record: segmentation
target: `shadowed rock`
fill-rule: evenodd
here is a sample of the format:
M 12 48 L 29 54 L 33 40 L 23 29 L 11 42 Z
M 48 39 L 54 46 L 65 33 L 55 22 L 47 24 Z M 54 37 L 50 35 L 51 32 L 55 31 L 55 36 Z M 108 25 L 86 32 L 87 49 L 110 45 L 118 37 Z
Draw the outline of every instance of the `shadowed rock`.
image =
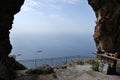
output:
M 14 80 L 15 74 L 14 69 L 10 66 L 9 65 L 9 61 L 10 63 L 8 56 L 10 53 L 12 49 L 12 45 L 10 44 L 9 33 L 10 33 L 9 31 L 12 27 L 14 16 L 17 12 L 19 12 L 22 5 L 24 1 L 25 0 L 0 0 L 0 79 L 7 80 Z M 11 65 L 13 65 L 12 63 Z

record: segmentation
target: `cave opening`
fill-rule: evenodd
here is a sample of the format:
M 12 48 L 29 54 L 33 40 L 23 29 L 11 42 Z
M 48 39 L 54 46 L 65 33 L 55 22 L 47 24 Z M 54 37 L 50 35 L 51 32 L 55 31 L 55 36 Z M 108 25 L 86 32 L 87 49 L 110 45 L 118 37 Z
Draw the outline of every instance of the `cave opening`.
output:
M 20 11 L 15 17 L 15 18 L 12 30 L 11 31 L 11 41 L 13 46 L 12 55 L 17 55 L 21 54 L 21 56 L 17 56 L 17 58 L 18 60 L 23 59 L 29 59 L 57 57 L 67 56 L 80 55 L 89 56 L 93 56 L 92 52 L 96 51 L 95 50 L 95 45 L 93 39 L 93 35 L 95 23 L 95 15 L 92 9 L 88 4 L 87 0 L 79 1 L 79 3 L 76 1 L 69 2 L 60 1 L 56 2 L 50 1 L 48 0 L 48 2 L 43 0 L 41 1 L 37 0 L 35 1 L 31 0 L 26 0 Z M 40 54 L 36 52 L 41 51 L 42 51 Z M 86 48 L 88 49 L 86 52 Z M 85 54 L 80 54 L 83 53 Z M 33 43 L 34 41 L 34 45 Z M 29 54 L 29 58 L 28 56 Z
M 120 37 L 119 33 L 120 31 L 119 27 L 120 19 L 120 9 L 119 4 L 120 6 L 120 1 L 118 0 L 88 0 L 89 2 L 89 3 L 95 12 L 97 19 L 95 28 L 94 37 L 95 43 L 98 50 L 103 51 L 109 53 L 115 54 L 115 53 L 119 54 L 120 50 L 120 44 L 119 46 L 120 41 Z M 0 3 L 0 55 L 0 63 L 1 67 L 0 70 L 1 71 L 0 75 L 0 79 L 9 80 L 13 80 L 15 77 L 15 70 L 21 69 L 19 68 L 21 67 L 15 67 L 17 66 L 13 64 L 15 63 L 16 64 L 15 60 L 12 58 L 8 57 L 12 49 L 12 45 L 11 45 L 9 36 L 10 32 L 9 31 L 12 27 L 13 22 L 15 14 L 20 11 L 20 9 L 24 2 L 24 0 L 1 0 Z M 69 32 L 73 33 L 74 32 L 80 32 L 78 31 L 82 29 L 79 28 L 80 25 L 76 25 L 79 27 L 77 29 L 77 27 L 73 25 L 75 28 L 70 27 L 73 24 L 73 21 L 75 18 L 79 18 L 76 13 L 78 13 L 80 10 L 75 9 L 79 6 L 77 4 L 76 7 L 75 6 L 69 9 L 68 9 L 68 13 L 66 15 L 67 18 L 70 13 L 71 17 L 67 19 L 71 21 L 68 23 L 72 23 L 72 24 L 68 25 L 67 23 L 66 26 L 70 26 L 66 29 L 71 31 L 68 31 L 67 30 L 67 35 Z M 63 22 L 65 22 L 65 19 L 58 15 L 50 14 L 52 15 L 47 16 L 48 18 L 49 25 L 45 24 L 43 25 L 46 26 L 50 26 L 51 22 L 53 21 L 53 23 L 55 22 L 59 19 L 58 18 L 62 19 L 58 22 L 61 22 L 61 24 L 64 24 Z M 30 31 L 30 26 L 33 26 L 37 28 L 35 28 L 35 32 L 39 29 L 36 27 L 38 24 L 39 23 L 34 23 L 35 25 L 30 24 L 30 23 L 34 22 L 32 21 L 38 22 L 35 20 L 39 17 L 37 16 L 36 19 L 29 18 L 27 19 L 32 22 L 29 22 L 29 24 L 31 25 L 24 25 L 24 27 L 22 30 L 22 33 L 24 33 L 23 29 L 25 30 L 25 28 L 29 32 L 34 32 L 32 28 Z M 60 26 L 60 28 L 57 28 L 53 27 L 54 25 L 53 24 L 51 25 L 53 28 L 51 31 L 49 27 L 49 29 L 45 32 L 50 32 L 49 34 L 54 31 L 54 32 L 58 32 L 57 29 L 62 33 L 66 33 L 65 29 L 66 28 L 61 25 Z M 40 6 L 35 2 L 33 1 L 35 0 L 28 0 L 29 4 L 26 5 L 30 5 L 34 8 L 27 7 L 26 6 L 24 10 L 26 11 L 30 10 L 31 11 L 35 11 L 34 9 L 36 4 L 36 6 Z M 50 8 L 51 12 L 53 9 L 62 10 L 62 8 L 59 6 L 53 5 L 51 4 L 50 6 L 47 1 L 46 3 L 47 7 L 49 5 L 49 10 Z M 63 2 L 69 4 L 67 7 L 65 4 L 61 4 L 65 7 L 63 9 L 67 9 L 68 8 L 75 4 L 74 2 L 70 1 L 68 1 L 68 2 L 64 0 Z M 37 12 L 36 15 L 40 15 L 42 17 L 43 17 L 42 21 L 39 22 L 45 23 L 44 20 L 46 20 L 46 17 L 42 12 Z M 40 2 L 38 3 L 42 5 L 42 7 L 45 7 L 44 10 L 44 12 L 47 8 L 46 7 L 43 3 Z M 86 11 L 85 14 L 83 14 L 82 19 L 84 20 L 85 16 L 84 18 L 83 16 L 87 14 L 86 18 L 87 17 L 88 19 L 89 13 L 88 15 Z M 90 22 L 88 21 L 93 21 L 93 20 L 94 19 L 90 17 L 87 22 L 88 23 L 84 22 L 87 24 Z M 29 14 L 25 14 L 27 15 L 24 15 L 23 23 L 27 18 L 24 18 Z M 68 41 L 71 41 L 74 37 L 71 40 L 71 35 L 70 33 L 70 37 L 65 43 Z M 59 43 L 59 41 L 55 38 L 57 40 L 53 41 L 54 42 Z M 76 23 L 75 24 L 79 23 L 78 20 L 74 22 Z M 76 48 L 75 51 L 80 50 L 79 48 Z M 46 30 L 47 27 L 45 27 L 42 31 Z M 69 47 L 71 45 L 69 44 L 65 47 Z M 63 47 L 64 42 L 59 45 L 62 45 Z M 74 51 L 72 46 L 70 49 Z M 77 2 L 79 0 L 75 0 L 76 4 Z M 33 40 L 30 42 L 34 44 Z M 89 30 L 85 28 L 84 29 L 86 30 L 90 31 Z M 29 26 L 29 28 L 25 27 L 27 26 Z M 26 42 L 29 42 L 28 39 Z M 54 0 L 50 0 L 48 1 L 52 1 Z M 50 46 L 48 47 L 52 47 L 54 46 Z M 56 46 L 54 47 L 58 47 L 60 46 Z M 62 11 L 65 12 L 66 10 Z M 22 26 L 21 24 L 18 25 Z M 64 37 L 68 37 L 68 34 L 67 36 Z M 82 8 L 83 10 L 85 9 L 83 8 Z M 57 24 L 58 23 L 54 24 L 57 25 Z M 51 39 L 51 38 L 52 37 L 48 38 Z M 30 51 L 32 49 L 31 47 Z M 58 4 L 60 5 L 59 2 Z M 53 12 L 56 13 L 58 12 Z M 28 16 L 31 17 L 33 16 Z M 82 6 L 84 6 L 83 4 Z M 48 13 L 50 13 L 49 11 Z M 21 16 L 23 16 L 22 14 Z M 72 17 L 73 15 L 74 17 Z M 89 19 L 93 19 L 91 20 Z M 90 23 L 89 25 L 90 27 Z M 88 25 L 87 27 L 88 29 Z M 24 42 L 26 41 L 22 41 Z M 88 45 L 87 43 L 86 45 Z M 115 67 L 114 65 L 113 67 Z M 87 0 L 86 1 L 87 3 Z M 73 5 L 70 5 L 71 4 Z M 72 9 L 74 10 L 71 10 Z M 73 11 L 73 14 L 72 13 Z M 95 20 L 95 17 L 94 18 Z M 78 36 L 77 37 L 78 39 Z M 21 52 L 21 49 L 20 50 Z M 11 65 L 12 64 L 14 65 Z M 23 70 L 23 67 L 22 68 Z

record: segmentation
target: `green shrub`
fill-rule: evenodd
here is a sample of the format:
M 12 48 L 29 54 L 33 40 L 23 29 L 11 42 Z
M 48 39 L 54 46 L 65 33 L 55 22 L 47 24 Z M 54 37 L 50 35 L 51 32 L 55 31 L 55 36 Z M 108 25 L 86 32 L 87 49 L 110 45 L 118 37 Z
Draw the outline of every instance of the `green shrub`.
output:
M 66 69 L 68 67 L 65 65 L 61 65 L 60 68 L 62 69 Z
M 91 64 L 92 65 L 96 63 L 95 59 L 91 58 L 89 58 L 85 60 L 85 63 Z
M 56 73 L 53 73 L 52 77 L 53 75 L 53 78 L 57 78 L 57 77 Z
M 75 62 L 79 65 L 84 65 L 84 61 L 80 60 L 79 60 Z
M 93 63 L 92 66 L 92 70 L 97 71 L 99 70 L 99 61 L 98 63 L 97 61 Z

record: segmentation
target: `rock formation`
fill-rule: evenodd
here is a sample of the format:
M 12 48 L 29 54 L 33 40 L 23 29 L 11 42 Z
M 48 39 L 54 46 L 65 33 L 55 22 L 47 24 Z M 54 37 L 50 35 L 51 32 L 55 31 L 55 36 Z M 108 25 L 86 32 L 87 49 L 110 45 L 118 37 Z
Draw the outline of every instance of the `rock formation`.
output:
M 120 52 L 120 0 L 88 0 L 88 2 L 91 6 L 95 12 L 97 20 L 96 19 L 96 24 L 94 34 L 94 38 L 96 45 L 97 49 L 99 49 L 99 50 L 111 53 Z
M 24 2 L 24 0 L 0 0 L 0 80 L 13 80 L 14 76 L 15 78 L 14 74 L 15 74 L 13 67 L 10 66 L 13 64 L 9 64 L 10 60 L 9 62 L 10 58 L 8 56 L 10 53 L 12 49 L 12 47 L 10 43 L 9 34 L 10 32 L 9 31 L 12 27 L 14 16 L 17 12 L 19 12 L 21 7 Z

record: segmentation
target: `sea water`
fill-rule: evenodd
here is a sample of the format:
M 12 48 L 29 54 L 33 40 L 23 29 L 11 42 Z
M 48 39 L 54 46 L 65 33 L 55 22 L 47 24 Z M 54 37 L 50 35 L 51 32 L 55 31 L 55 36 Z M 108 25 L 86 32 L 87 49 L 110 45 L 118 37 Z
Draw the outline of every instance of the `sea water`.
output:
M 13 49 L 11 55 L 16 55 L 16 59 L 18 60 L 33 59 L 37 59 L 52 58 L 57 57 L 72 56 L 76 55 L 87 56 L 93 56 L 92 54 L 95 50 L 95 46 L 94 41 L 92 35 L 93 34 L 21 34 L 17 35 L 19 34 L 13 34 L 15 35 L 11 35 L 11 43 L 13 47 Z

